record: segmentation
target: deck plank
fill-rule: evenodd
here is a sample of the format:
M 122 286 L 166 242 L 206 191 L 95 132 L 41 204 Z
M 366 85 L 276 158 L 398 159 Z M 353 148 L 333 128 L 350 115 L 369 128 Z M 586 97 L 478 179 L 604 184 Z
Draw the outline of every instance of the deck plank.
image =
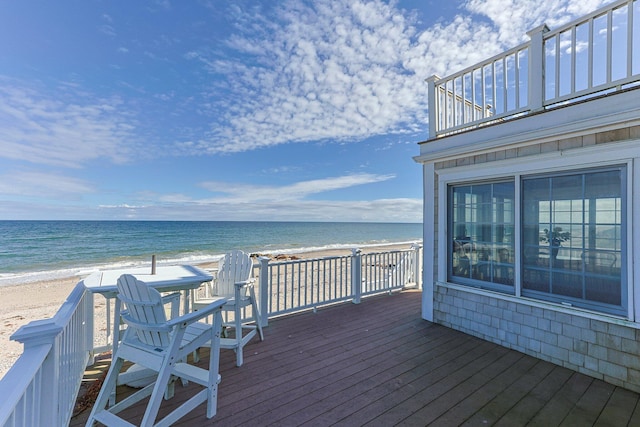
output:
M 523 355 L 516 355 L 516 360 L 506 370 L 500 369 L 494 378 L 482 384 L 475 390 L 469 394 L 459 402 L 452 402 L 441 416 L 434 420 L 433 425 L 442 426 L 460 425 L 464 423 L 492 402 L 501 392 L 509 387 L 518 380 L 518 375 L 529 370 L 536 363 L 536 359 Z M 485 423 L 487 419 L 476 419 L 476 425 Z M 516 353 L 509 353 L 510 356 Z
M 222 351 L 220 365 L 222 380 L 219 388 L 218 413 L 212 421 L 205 418 L 205 405 L 201 405 L 181 420 L 178 425 L 188 426 L 217 425 L 221 426 L 262 425 L 286 426 L 369 425 L 439 426 L 458 425 L 599 425 L 616 426 L 633 425 L 639 421 L 640 410 L 638 394 L 477 338 L 420 319 L 421 294 L 415 290 L 367 298 L 360 304 L 345 303 L 311 312 L 272 319 L 265 331 L 265 342 L 254 340 L 245 347 L 245 364 L 237 368 L 233 351 Z M 189 384 L 186 388 L 176 387 L 176 397 L 163 403 L 161 414 L 166 414 L 197 387 Z M 138 420 L 144 409 L 144 401 L 125 413 Z M 72 426 L 84 425 L 89 410 L 72 419 Z M 207 352 L 203 349 L 203 366 L 207 363 Z M 119 392 L 129 392 L 125 386 Z
M 526 425 L 545 405 L 572 375 L 572 371 L 558 366 L 551 365 L 552 368 L 547 375 L 538 382 L 532 390 L 528 393 L 515 405 L 507 410 L 501 418 L 494 425 L 508 427 L 520 425 Z
M 599 417 L 601 413 L 611 397 L 615 389 L 613 385 L 599 381 L 593 381 L 585 392 L 568 414 L 566 418 L 568 421 L 560 425 L 575 425 L 576 422 L 585 425 L 593 425 Z
M 553 370 L 553 365 L 532 358 L 536 363 L 528 370 L 514 374 L 514 382 L 502 390 L 487 404 L 471 416 L 464 422 L 460 424 L 464 426 L 487 425 L 494 425 L 503 417 L 508 410 L 512 408 L 519 402 L 544 378 Z M 528 358 L 523 359 L 528 361 Z
M 561 425 L 569 413 L 577 404 L 580 399 L 594 380 L 590 377 L 582 375 L 573 372 L 570 377 L 562 386 L 541 409 L 530 422 L 533 425 L 547 426 L 545 425 Z
M 613 392 L 610 399 L 608 400 L 599 417 L 594 424 L 595 426 L 618 425 L 622 425 L 627 422 L 631 425 L 639 425 L 640 420 L 633 420 L 633 416 L 638 404 L 638 394 L 622 388 L 616 388 Z

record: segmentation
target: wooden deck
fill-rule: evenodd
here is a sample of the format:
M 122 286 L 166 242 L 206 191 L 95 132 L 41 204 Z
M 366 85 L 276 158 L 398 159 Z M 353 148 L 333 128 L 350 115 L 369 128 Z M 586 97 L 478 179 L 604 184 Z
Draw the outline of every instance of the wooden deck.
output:
M 254 341 L 245 348 L 245 364 L 237 369 L 233 351 L 223 350 L 221 354 L 221 383 L 219 388 L 218 413 L 212 420 L 206 420 L 204 404 L 181 420 L 180 425 L 258 426 L 265 425 L 294 426 L 362 425 L 381 426 L 469 425 L 612 426 L 640 425 L 639 395 L 632 392 L 456 331 L 420 319 L 420 291 L 406 291 L 398 294 L 366 298 L 358 306 L 348 303 L 321 309 L 316 313 L 305 313 L 272 320 L 266 329 L 264 342 Z M 84 425 L 89 409 L 72 419 L 71 426 Z M 176 385 L 176 397 L 163 403 L 163 412 L 171 408 L 172 401 L 180 398 L 180 387 Z M 130 408 L 133 422 L 139 422 L 143 408 Z

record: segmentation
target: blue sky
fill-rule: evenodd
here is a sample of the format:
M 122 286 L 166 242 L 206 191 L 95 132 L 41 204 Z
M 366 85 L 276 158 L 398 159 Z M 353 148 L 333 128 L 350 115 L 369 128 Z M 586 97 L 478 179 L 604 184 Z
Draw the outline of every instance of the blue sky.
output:
M 420 152 L 417 143 L 428 136 L 426 78 L 433 74 L 444 76 L 526 41 L 525 32 L 545 22 L 552 28 L 595 10 L 608 0 L 551 0 L 543 2 L 524 0 L 411 1 L 274 1 L 270 0 L 60 1 L 1 1 L 0 7 L 0 219 L 262 220 L 420 222 L 422 218 L 422 172 L 412 158 Z

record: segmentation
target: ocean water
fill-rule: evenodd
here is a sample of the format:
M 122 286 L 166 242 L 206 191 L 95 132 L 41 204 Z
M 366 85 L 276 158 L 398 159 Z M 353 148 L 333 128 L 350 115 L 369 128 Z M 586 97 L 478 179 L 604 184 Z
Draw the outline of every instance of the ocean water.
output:
M 274 254 L 279 253 L 297 253 L 321 249 L 365 247 L 377 245 L 418 242 L 422 237 L 422 224 L 388 223 L 327 223 L 305 222 L 138 221 L 0 221 L 0 285 L 22 283 L 36 280 L 84 275 L 93 270 L 150 264 L 152 254 L 157 256 L 158 264 L 197 263 L 213 261 L 229 250 L 240 249 L 250 253 Z

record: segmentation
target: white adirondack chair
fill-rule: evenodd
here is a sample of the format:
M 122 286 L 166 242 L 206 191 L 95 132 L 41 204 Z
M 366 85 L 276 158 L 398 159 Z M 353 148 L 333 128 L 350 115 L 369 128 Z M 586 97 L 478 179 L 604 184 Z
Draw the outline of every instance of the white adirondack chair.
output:
M 259 311 L 254 289 L 254 280 L 252 276 L 253 262 L 250 256 L 242 251 L 236 250 L 226 254 L 212 282 L 206 283 L 204 296 L 195 298 L 193 305 L 194 310 L 199 310 L 221 297 L 226 298 L 227 302 L 223 307 L 225 336 L 228 328 L 234 328 L 234 338 L 222 337 L 221 342 L 221 348 L 232 349 L 236 351 L 236 365 L 240 367 L 243 363 L 243 348 L 258 332 L 260 340 L 264 339 Z M 229 320 L 229 313 L 233 313 L 233 319 Z M 251 305 L 251 313 L 246 312 Z
M 167 320 L 162 298 L 159 292 L 131 275 L 123 275 L 118 280 L 118 297 L 124 303 L 125 309 L 121 315 L 127 327 L 86 425 L 90 426 L 97 422 L 107 425 L 133 425 L 115 414 L 149 396 L 150 397 L 140 426 L 164 426 L 172 424 L 203 402 L 207 402 L 207 418 L 214 417 L 217 409 L 217 390 L 220 379 L 219 372 L 219 345 L 222 321 L 221 308 L 226 301 L 222 299 L 216 301 L 200 310 Z M 115 391 L 122 366 L 125 359 L 157 372 L 156 380 L 130 396 L 107 408 L 110 398 Z M 163 397 L 169 398 L 173 396 L 175 378 L 181 378 L 183 382 L 190 381 L 203 386 L 204 388 L 161 420 L 156 421 Z M 211 349 L 208 370 L 186 363 L 187 355 L 210 343 Z M 198 322 L 199 320 L 213 315 L 213 323 Z

